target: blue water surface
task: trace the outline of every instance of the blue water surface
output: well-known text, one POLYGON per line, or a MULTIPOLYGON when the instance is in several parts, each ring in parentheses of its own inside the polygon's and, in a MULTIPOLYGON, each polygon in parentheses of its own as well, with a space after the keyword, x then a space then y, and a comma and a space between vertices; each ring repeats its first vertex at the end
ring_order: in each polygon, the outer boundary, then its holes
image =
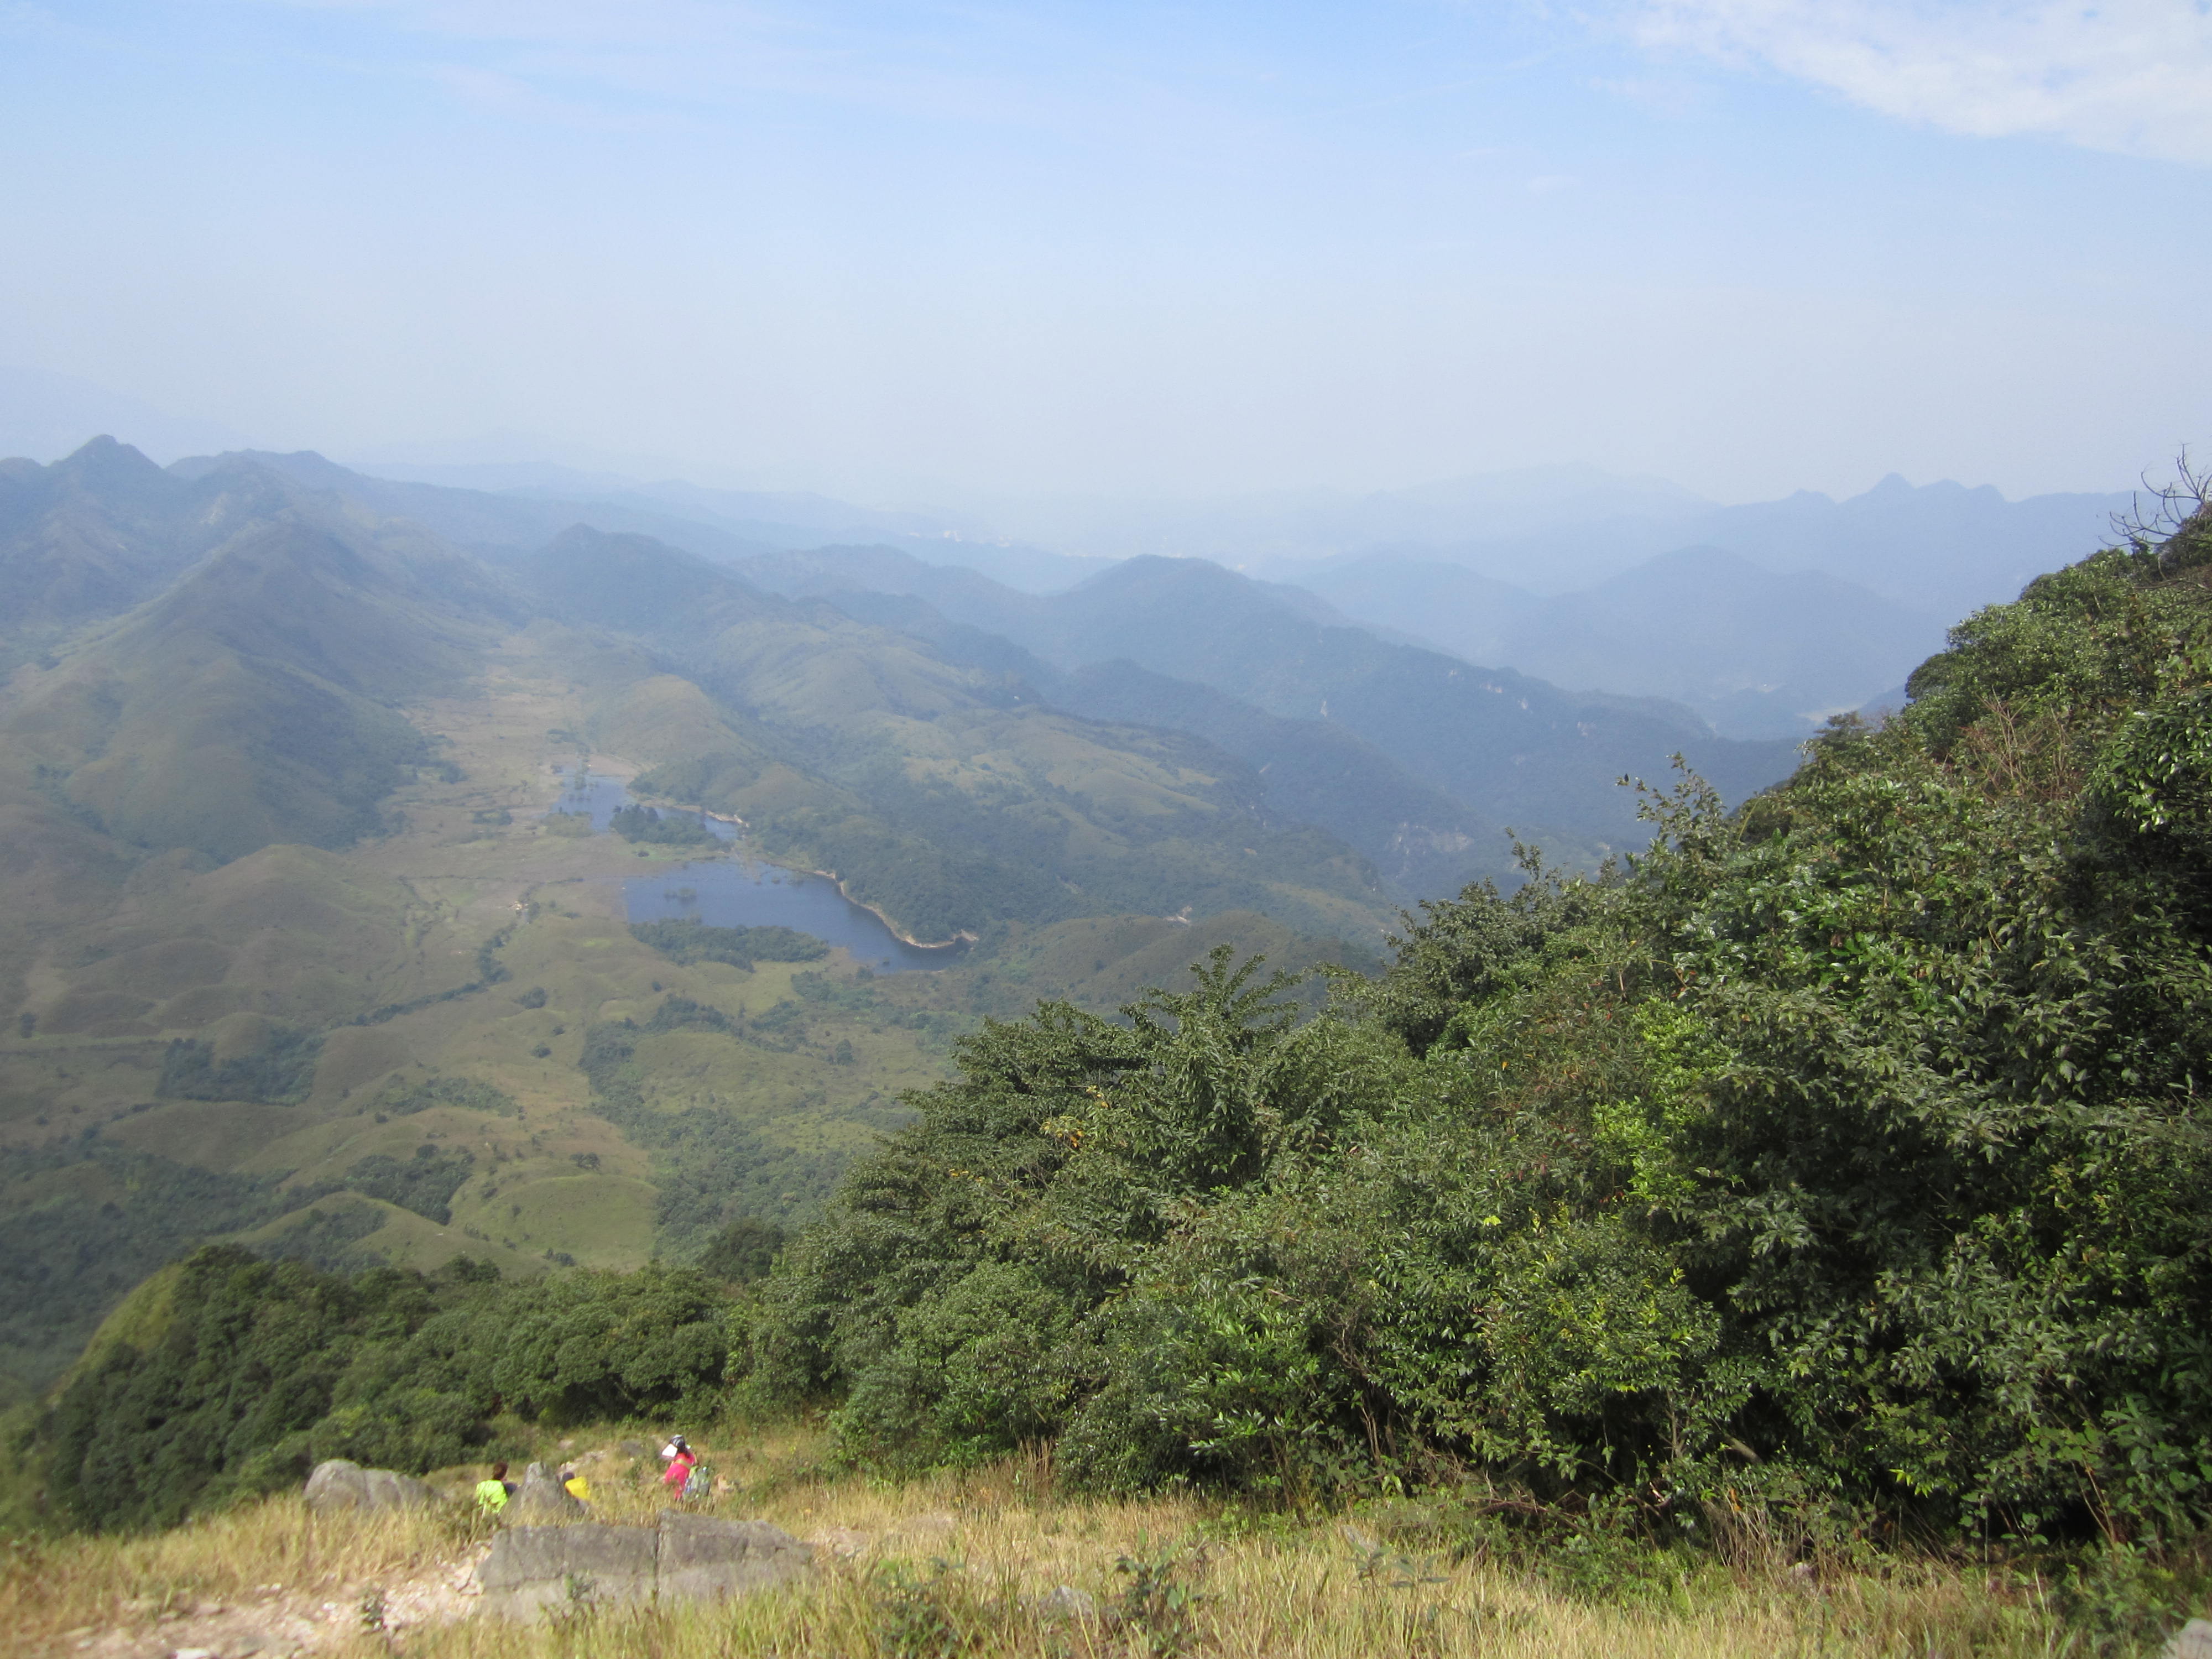
MULTIPOLYGON (((921 948, 904 944, 875 914, 845 898, 833 882, 738 855, 659 867, 651 876, 626 879, 623 884, 629 921, 693 920, 720 927, 781 925, 848 950, 856 963, 881 973, 940 969, 960 958, 965 947, 921 948)), ((556 810, 590 814, 595 832, 605 832, 614 811, 632 803, 628 790, 618 780, 580 774, 567 780, 556 810)), ((725 842, 741 842, 738 826, 703 814, 676 813, 661 805, 661 815, 694 817, 725 842)))
POLYGON ((662 920, 696 920, 717 927, 781 925, 848 950, 857 963, 881 973, 935 969, 948 966, 963 953, 960 947, 919 948, 899 940, 876 915, 849 901, 829 880, 738 858, 687 863, 623 883, 629 919, 634 922, 662 920))

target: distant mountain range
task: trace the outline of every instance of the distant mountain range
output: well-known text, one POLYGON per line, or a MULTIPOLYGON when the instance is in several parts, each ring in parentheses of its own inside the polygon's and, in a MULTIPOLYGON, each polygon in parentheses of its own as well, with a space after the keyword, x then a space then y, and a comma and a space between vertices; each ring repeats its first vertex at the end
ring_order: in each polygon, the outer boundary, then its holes
POLYGON ((1620 477, 1583 465, 1538 468, 1358 495, 1322 490, 1194 502, 1064 501, 880 513, 818 495, 710 490, 544 466, 414 468, 412 475, 571 514, 601 528, 641 530, 718 560, 834 544, 887 545, 927 563, 968 568, 1024 592, 1042 595, 1075 586, 1121 556, 1200 557, 1322 595, 1342 620, 1582 690, 1661 697, 1687 705, 1721 734, 1746 738, 1804 738, 1831 714, 1893 695, 1911 668, 1941 645, 1945 627, 1983 605, 2010 600, 2028 579, 2102 544, 2128 495, 2056 495, 2010 502, 1994 490, 1942 483, 1917 488, 1895 477, 1841 502, 1810 491, 1769 502, 1723 507, 1662 480, 1620 477), (1048 551, 1040 543, 1085 549, 1088 557, 1048 551))
POLYGON ((1820 571, 1778 573, 1720 548, 1677 549, 1580 591, 1544 598, 1460 566, 1387 556, 1329 562, 1301 576, 1304 585, 1363 622, 1430 641, 1473 661, 1509 663, 1554 683, 1671 699, 1687 705, 1723 734, 1748 738, 1803 738, 1832 714, 1856 708, 1905 677, 1943 643, 1946 622, 1820 571))
POLYGON ((951 623, 1016 643, 1043 665, 1025 672, 1048 698, 1071 708, 1205 732, 1255 767, 1279 764, 1276 748, 1295 732, 1340 765, 1358 753, 1364 769, 1328 819, 1348 835, 1353 820, 1414 784, 1459 808, 1452 817, 1370 827, 1355 844, 1424 888, 1443 875, 1426 848, 1457 845, 1484 826, 1495 846, 1502 824, 1582 857, 1636 841, 1636 797, 1616 783, 1624 773, 1662 781, 1676 750, 1735 799, 1784 775, 1795 763, 1794 744, 1719 740, 1687 709, 1658 702, 1571 695, 1522 674, 1478 668, 1443 653, 1376 636, 1299 588, 1256 582, 1204 560, 1143 557, 1126 561, 1064 593, 1020 595, 971 572, 928 567, 891 549, 826 549, 750 561, 738 568, 759 585, 794 595, 817 595, 910 629, 932 626, 924 615, 894 615, 852 595, 907 594, 951 623), (1267 726, 1231 717, 1224 703, 1272 718, 1267 726), (1192 681, 1215 696, 1194 699, 1192 681))

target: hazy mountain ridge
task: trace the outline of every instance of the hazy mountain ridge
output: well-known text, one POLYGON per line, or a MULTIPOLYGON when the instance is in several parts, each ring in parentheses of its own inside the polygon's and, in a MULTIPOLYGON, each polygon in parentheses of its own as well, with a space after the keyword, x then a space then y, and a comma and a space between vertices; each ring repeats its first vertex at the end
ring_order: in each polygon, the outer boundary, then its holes
MULTIPOLYGON (((1808 490, 1777 501, 1720 507, 1662 479, 1622 477, 1588 465, 1535 468, 1356 495, 1323 490, 1182 503, 1042 502, 969 509, 875 510, 815 495, 718 490, 545 467, 427 468, 549 504, 559 498, 599 528, 635 528, 714 558, 750 559, 760 585, 789 594, 850 587, 855 570, 824 574, 814 558, 823 540, 879 546, 935 568, 976 573, 1029 596, 1062 592, 1113 561, 1054 553, 998 535, 994 520, 1046 538, 1121 553, 1206 557, 1332 602, 1340 615, 1400 643, 1441 647, 1480 665, 1501 665, 1583 692, 1676 700, 1731 738, 1803 738, 1827 712, 1879 698, 1941 641, 1948 621, 2014 595, 2025 580, 2101 539, 2124 495, 2055 495, 2009 502, 1994 490, 1942 483, 1916 488, 1894 477, 1842 501, 1808 490), (1686 556, 1698 546, 1738 560, 1724 572, 1700 571, 1686 556)), ((992 631, 1020 633, 1022 624, 972 591, 959 619, 992 631)), ((861 580, 878 592, 937 592, 882 558, 861 580)))
POLYGON ((1901 679, 1942 643, 1945 623, 1818 570, 1779 574, 1724 549, 1697 547, 1677 549, 1587 588, 1545 598, 1458 566, 1391 556, 1329 562, 1302 580, 1362 622, 1396 629, 1474 662, 1503 662, 1557 684, 1679 701, 1726 736, 1804 738, 1832 710, 1856 707, 1901 679))
POLYGON ((743 567, 763 581, 811 592, 885 587, 924 599, 953 623, 1006 636, 1062 674, 1116 659, 1205 686, 1283 721, 1333 722, 1474 817, 1534 834, 1556 833, 1575 851, 1635 836, 1634 797, 1615 785, 1624 773, 1660 780, 1680 749, 1732 799, 1784 776, 1795 761, 1790 743, 1736 744, 1700 732, 1697 716, 1638 708, 1620 697, 1583 698, 1512 671, 1480 669, 1438 652, 1386 641, 1340 619, 1312 596, 1255 581, 1203 560, 1146 557, 1127 561, 1059 595, 1017 595, 969 572, 944 572, 902 559, 895 550, 827 549, 743 567))

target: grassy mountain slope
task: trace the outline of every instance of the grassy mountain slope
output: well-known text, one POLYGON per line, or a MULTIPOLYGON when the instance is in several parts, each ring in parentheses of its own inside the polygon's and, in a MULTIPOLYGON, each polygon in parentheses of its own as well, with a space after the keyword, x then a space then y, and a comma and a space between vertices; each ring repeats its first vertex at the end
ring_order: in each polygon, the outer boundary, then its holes
POLYGON ((466 1251, 516 1274, 698 1252, 732 1218, 805 1214, 850 1159, 902 1121, 899 1094, 941 1075, 945 1040, 975 1018, 1085 981, 1101 988, 1194 932, 1160 915, 1190 908, 1206 935, 1264 941, 1301 958, 1341 950, 1317 934, 1376 930, 1389 913, 1357 857, 1319 832, 1267 819, 1249 769, 1191 738, 1042 710, 1000 673, 943 659, 920 641, 758 592, 684 554, 586 532, 502 574, 353 500, 234 459, 177 479, 116 453, 125 483, 156 497, 149 539, 218 507, 222 531, 134 607, 50 640, 52 666, 21 666, 0 697, 0 1200, 14 1271, 0 1277, 0 1373, 14 1392, 37 1389, 128 1285, 177 1249, 212 1234, 326 1263, 391 1261, 426 1267, 466 1251), (945 975, 871 982, 836 954, 814 963, 679 962, 629 933, 620 885, 690 856, 548 821, 580 741, 596 746, 595 770, 652 765, 687 798, 735 807, 789 861, 833 869, 901 920, 1000 925, 1027 943, 1018 963, 983 953, 945 975), (1133 932, 1075 919, 1133 906, 1154 916, 1133 932))
POLYGON ((337 846, 375 830, 379 803, 410 766, 429 759, 422 734, 389 705, 392 699, 453 686, 489 635, 386 580, 376 550, 288 514, 262 518, 234 535, 156 599, 70 650, 53 670, 21 677, 0 719, 0 736, 31 756, 64 799, 129 845, 160 849, 189 848, 225 861, 276 841, 337 846))
POLYGON ((0 668, 8 667, 78 627, 122 612, 157 594, 197 559, 276 497, 273 489, 196 486, 164 471, 130 447, 98 437, 64 459, 45 467, 26 461, 0 462, 0 668))
MULTIPOLYGON (((1088 665, 1047 682, 1058 704, 1093 719, 1112 719, 1162 726, 1200 735, 1255 769, 1276 811, 1329 830, 1364 852, 1397 889, 1418 897, 1453 894, 1471 881, 1506 873, 1507 841, 1502 828, 1425 784, 1337 721, 1279 718, 1196 682, 1156 674, 1125 660, 1088 665)), ((1559 849, 1563 856, 1575 857, 1585 849, 1571 845, 1559 849)))
MULTIPOLYGON (((827 604, 765 595, 728 573, 645 540, 574 530, 518 569, 533 593, 557 615, 629 633, 658 652, 730 715, 667 685, 656 695, 668 748, 627 750, 658 765, 641 781, 660 794, 744 817, 779 855, 839 873, 854 896, 881 908, 918 937, 938 939, 1011 921, 1044 922, 1086 914, 1263 909, 1310 932, 1376 934, 1390 912, 1374 874, 1348 847, 1275 811, 1250 766, 1201 739, 1182 733, 1092 721, 1041 706, 1034 690, 1007 672, 950 661, 913 636, 860 622, 827 604)), ((629 691, 600 717, 636 734, 647 716, 629 691)))
POLYGON ((500 558, 535 550, 572 525, 584 524, 607 532, 646 534, 708 557, 733 559, 751 556, 781 544, 777 535, 747 536, 690 515, 655 509, 653 503, 546 497, 392 480, 354 471, 310 451, 286 453, 248 451, 179 460, 169 470, 181 478, 196 479, 223 470, 250 466, 282 477, 300 487, 346 499, 378 518, 409 522, 460 548, 500 558))

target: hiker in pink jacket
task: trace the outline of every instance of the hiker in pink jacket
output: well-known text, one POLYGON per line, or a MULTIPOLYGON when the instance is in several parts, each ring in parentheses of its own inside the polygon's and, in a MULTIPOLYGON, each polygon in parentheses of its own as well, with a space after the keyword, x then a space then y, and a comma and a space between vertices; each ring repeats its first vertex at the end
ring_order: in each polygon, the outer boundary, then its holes
POLYGON ((662 1450, 661 1456, 669 1462, 669 1468, 662 1478, 664 1485, 669 1486, 679 1497, 686 1495, 686 1487, 692 1471, 700 1461, 682 1435, 675 1435, 662 1450))

